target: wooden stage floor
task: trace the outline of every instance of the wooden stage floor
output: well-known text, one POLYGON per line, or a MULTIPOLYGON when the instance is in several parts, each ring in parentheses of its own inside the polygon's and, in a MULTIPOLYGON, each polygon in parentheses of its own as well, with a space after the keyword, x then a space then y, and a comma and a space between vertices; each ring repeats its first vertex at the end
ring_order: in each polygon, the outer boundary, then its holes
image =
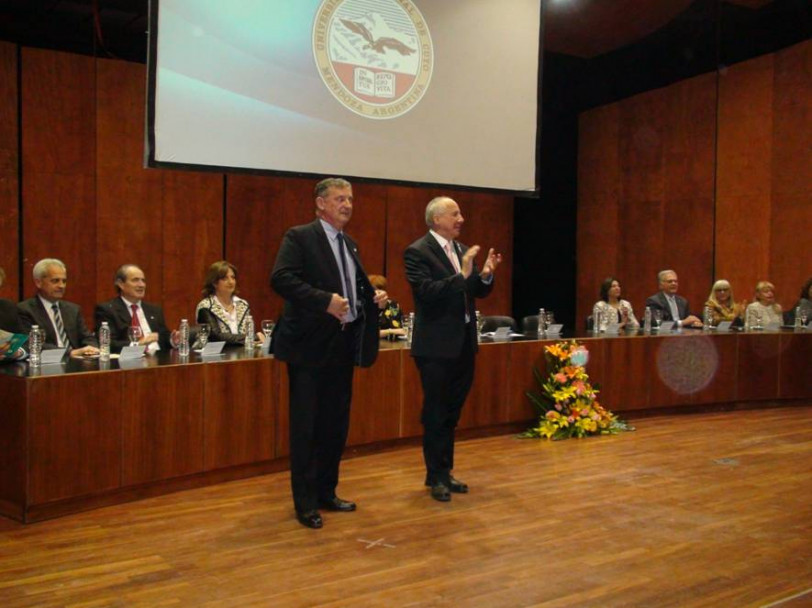
POLYGON ((432 501, 422 486, 421 451, 414 447, 345 460, 339 495, 358 501, 359 511, 349 514, 326 514, 322 531, 307 530, 294 521, 285 472, 126 504, 26 526, 0 519, 0 606, 263 606, 452 607, 599 606, 683 607, 812 606, 812 406, 802 407, 632 419, 638 431, 615 436, 552 443, 501 436, 458 443, 456 472, 473 490, 445 505, 432 501))

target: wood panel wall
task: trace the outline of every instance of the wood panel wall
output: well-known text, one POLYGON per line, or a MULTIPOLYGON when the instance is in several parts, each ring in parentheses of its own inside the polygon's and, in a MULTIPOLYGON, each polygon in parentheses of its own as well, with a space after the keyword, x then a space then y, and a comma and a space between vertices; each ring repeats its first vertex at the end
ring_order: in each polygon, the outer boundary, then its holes
MULTIPOLYGON (((140 265, 147 276, 147 300, 163 305, 169 327, 176 327, 181 318, 193 318, 207 265, 224 258, 237 265, 240 293, 251 302, 257 320, 277 317, 283 302, 269 290, 269 276, 282 236, 288 227, 314 219, 313 187, 317 179, 149 169, 143 168, 146 82, 146 71, 143 65, 0 43, 0 229, 4 236, 1 263, 9 276, 0 296, 16 299, 21 289, 26 298, 35 293, 30 269, 42 257, 58 257, 68 265, 69 284, 67 298, 81 305, 87 321, 91 325, 94 303, 114 297, 113 280, 115 269, 124 262, 140 265), (22 148, 22 189, 18 182, 18 152, 22 148), (22 212, 22 234, 18 234, 20 208, 22 212), (18 252, 23 256, 21 277, 18 252)), ((402 252, 406 245, 426 232, 422 211, 432 196, 441 193, 456 197, 468 219, 463 242, 497 246, 507 256, 492 296, 480 306, 485 314, 508 314, 511 309, 510 258, 513 227, 513 197, 508 195, 359 183, 354 184, 355 209, 348 232, 358 241, 366 271, 390 276, 390 294, 412 310, 411 295, 402 271, 402 252)))
POLYGON ((715 278, 730 279, 737 299, 750 298, 757 280, 768 279, 776 283, 778 299, 787 308, 795 303, 803 281, 812 274, 808 253, 812 228, 812 145, 812 42, 805 43, 727 68, 721 75, 706 74, 583 113, 580 117, 577 249, 578 261, 577 316, 580 321, 590 314, 602 279, 613 274, 621 281, 624 296, 641 316, 645 298, 657 291, 656 272, 673 267, 680 275, 680 292, 688 298, 694 311, 700 311, 715 278))

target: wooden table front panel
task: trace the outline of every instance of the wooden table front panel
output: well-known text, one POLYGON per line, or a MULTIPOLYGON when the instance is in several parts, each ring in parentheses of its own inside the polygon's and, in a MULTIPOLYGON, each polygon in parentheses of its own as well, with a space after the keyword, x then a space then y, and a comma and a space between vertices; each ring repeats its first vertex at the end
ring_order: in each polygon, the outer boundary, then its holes
POLYGON ((737 380, 738 388, 737 401, 773 400, 777 398, 778 394, 779 351, 780 347, 781 335, 773 333, 764 334, 754 333, 738 335, 738 373, 737 380))
POLYGON ((28 434, 29 450, 28 505, 35 505, 66 498, 86 495, 120 487, 121 483, 121 394, 123 373, 79 374, 27 379, 29 394, 28 407, 28 434))
POLYGON ((204 365, 180 365, 141 370, 130 370, 125 373, 122 388, 122 483, 126 486, 200 472, 203 468, 203 407, 204 365))
POLYGON ((204 417, 204 468, 208 470, 255 462, 270 460, 275 457, 276 413, 278 406, 278 367, 268 358, 242 361, 213 363, 205 365, 204 417))
POLYGON ((0 512, 21 519, 25 500, 25 488, 27 455, 26 448, 25 414, 27 406, 26 379, 0 376, 0 394, 4 397, 0 406, 0 512))
POLYGON ((812 398, 812 331, 808 330, 802 333, 790 334, 781 334, 780 338, 779 381, 779 397, 783 399, 807 399, 812 398))
POLYGON ((350 427, 347 445, 361 445, 373 442, 395 439, 400 436, 401 395, 404 384, 401 375, 401 358, 404 350, 382 350, 373 366, 369 368, 356 368, 354 372, 350 427))

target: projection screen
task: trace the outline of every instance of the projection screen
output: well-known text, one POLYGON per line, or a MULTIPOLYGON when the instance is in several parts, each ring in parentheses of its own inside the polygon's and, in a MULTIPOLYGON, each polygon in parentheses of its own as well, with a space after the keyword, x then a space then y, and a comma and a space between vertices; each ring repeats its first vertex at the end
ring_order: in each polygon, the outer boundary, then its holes
POLYGON ((342 176, 523 191, 535 191, 541 0, 154 0, 151 8, 147 150, 148 166, 189 166, 342 176))

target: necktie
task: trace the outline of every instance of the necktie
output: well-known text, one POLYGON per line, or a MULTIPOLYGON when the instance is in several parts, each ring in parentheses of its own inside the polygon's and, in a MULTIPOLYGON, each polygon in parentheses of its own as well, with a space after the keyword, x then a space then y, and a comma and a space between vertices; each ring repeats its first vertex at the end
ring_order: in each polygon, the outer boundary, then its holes
POLYGON ((132 311, 131 324, 132 327, 141 327, 140 321, 138 317, 138 306, 132 303, 131 308, 132 311))
POLYGON ((345 247, 343 233, 339 232, 337 236, 339 248, 339 255, 344 282, 345 297, 347 297, 349 301, 350 310, 355 311, 355 299, 348 270, 348 266, 346 258, 345 247))
POLYGON ((71 347, 64 327, 59 308, 57 304, 53 303, 51 307, 53 312, 56 327, 60 342, 60 346, 65 347, 71 347))
POLYGON ((679 314, 675 299, 673 296, 667 297, 667 298, 672 316, 672 318, 675 322, 680 320, 679 314))
POLYGON ((460 269, 459 262, 455 252, 453 250, 451 240, 445 244, 445 251, 456 273, 460 273, 460 269))

